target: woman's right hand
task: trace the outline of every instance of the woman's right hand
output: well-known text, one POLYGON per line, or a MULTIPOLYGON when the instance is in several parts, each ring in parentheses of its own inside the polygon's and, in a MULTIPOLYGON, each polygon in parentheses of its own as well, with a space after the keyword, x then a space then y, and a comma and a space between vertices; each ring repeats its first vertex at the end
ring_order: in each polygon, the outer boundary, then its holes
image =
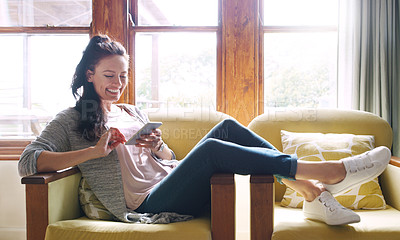
POLYGON ((116 128, 110 128, 108 131, 103 134, 99 140, 94 148, 95 148, 95 151, 97 155, 98 153, 98 157, 102 157, 106 156, 114 149, 120 144, 124 144, 127 141, 124 135, 116 128))

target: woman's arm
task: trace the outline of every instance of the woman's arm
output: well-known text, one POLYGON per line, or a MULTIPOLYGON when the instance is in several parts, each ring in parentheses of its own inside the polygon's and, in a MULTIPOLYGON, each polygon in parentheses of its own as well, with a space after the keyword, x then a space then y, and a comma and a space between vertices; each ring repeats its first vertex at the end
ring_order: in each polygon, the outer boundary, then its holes
POLYGON ((86 161, 93 159, 107 156, 112 150, 120 144, 126 142, 124 135, 116 128, 111 128, 105 133, 104 133, 95 146, 86 148, 79 150, 64 152, 59 152, 43 151, 39 156, 37 160, 37 172, 49 172, 61 170, 70 167, 75 166, 86 161))
POLYGON ((37 172, 51 172, 56 171, 75 166, 88 160, 96 158, 97 153, 94 147, 90 147, 83 149, 74 151, 64 152, 60 152, 42 151, 39 156, 37 160, 37 172))

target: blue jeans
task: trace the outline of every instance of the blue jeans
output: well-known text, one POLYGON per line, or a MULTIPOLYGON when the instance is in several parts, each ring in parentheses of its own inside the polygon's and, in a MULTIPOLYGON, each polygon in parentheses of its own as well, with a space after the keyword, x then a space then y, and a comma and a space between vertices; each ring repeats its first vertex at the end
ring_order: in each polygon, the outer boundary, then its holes
POLYGON ((135 211, 143 213, 175 212, 177 213, 195 215, 204 209, 210 202, 210 178, 215 173, 231 173, 247 175, 250 174, 273 174, 279 178, 294 179, 297 168, 297 156, 284 154, 280 152, 268 142, 256 134, 233 119, 227 119, 218 124, 196 145, 173 171, 157 185, 153 189, 141 205, 135 211))

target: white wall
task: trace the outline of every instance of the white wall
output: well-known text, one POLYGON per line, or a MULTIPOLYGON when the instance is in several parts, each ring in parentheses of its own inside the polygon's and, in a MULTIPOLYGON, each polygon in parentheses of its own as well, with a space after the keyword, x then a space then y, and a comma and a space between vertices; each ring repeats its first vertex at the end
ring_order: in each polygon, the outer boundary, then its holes
POLYGON ((18 174, 17 167, 17 161, 0 161, 0 240, 26 240, 26 214, 25 210, 26 206, 25 201, 25 186, 21 184, 21 179, 18 174))

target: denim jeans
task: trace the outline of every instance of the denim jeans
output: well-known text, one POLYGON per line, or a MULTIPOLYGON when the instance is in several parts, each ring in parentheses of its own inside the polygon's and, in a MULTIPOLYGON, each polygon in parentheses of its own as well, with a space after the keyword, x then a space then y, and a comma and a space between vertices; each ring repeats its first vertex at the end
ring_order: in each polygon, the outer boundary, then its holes
POLYGON ((210 178, 215 173, 231 173, 247 175, 250 174, 273 174, 279 178, 294 179, 297 168, 297 156, 284 154, 280 152, 268 142, 256 134, 233 119, 227 119, 218 124, 202 139, 170 174, 154 187, 142 204, 135 211, 145 213, 174 212, 182 214, 186 214, 195 215, 204 209, 210 202, 210 178))

